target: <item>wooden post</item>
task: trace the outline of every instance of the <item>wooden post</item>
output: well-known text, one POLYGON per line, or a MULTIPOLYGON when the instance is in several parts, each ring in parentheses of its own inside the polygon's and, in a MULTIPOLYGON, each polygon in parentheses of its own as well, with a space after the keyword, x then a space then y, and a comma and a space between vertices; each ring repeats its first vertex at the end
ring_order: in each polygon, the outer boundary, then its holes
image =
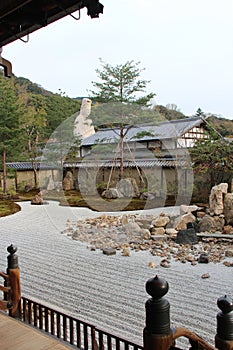
POLYGON ((172 331, 170 327, 170 305, 168 301, 162 297, 168 292, 169 286, 166 280, 160 279, 156 274, 155 278, 149 279, 146 284, 146 291, 152 298, 148 299, 145 305, 146 309, 146 326, 144 329, 143 334, 144 350, 168 350, 173 343, 173 335, 172 331))
POLYGON ((7 276, 8 274, 7 284, 10 289, 8 293, 7 300, 11 305, 9 312, 10 316, 15 317, 19 316, 19 305, 21 297, 20 275, 20 270, 18 264, 18 256, 15 254, 17 250, 17 247, 16 247, 11 244, 7 249, 10 254, 7 256, 8 261, 7 276))
POLYGON ((1 56, 2 51, 2 47, 0 47, 0 67, 1 65, 4 69, 4 74, 5 76, 10 78, 12 75, 12 66, 11 62, 5 59, 1 56))
POLYGON ((217 302, 218 307, 221 311, 217 314, 217 333, 215 337, 215 346, 220 350, 233 350, 233 299, 226 295, 224 297, 220 297, 217 302))

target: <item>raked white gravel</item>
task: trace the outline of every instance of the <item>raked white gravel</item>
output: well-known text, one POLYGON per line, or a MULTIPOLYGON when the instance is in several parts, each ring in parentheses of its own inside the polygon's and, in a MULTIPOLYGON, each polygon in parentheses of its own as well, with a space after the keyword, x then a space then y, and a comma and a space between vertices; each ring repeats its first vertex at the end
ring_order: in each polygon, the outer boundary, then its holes
MULTIPOLYGON (((148 296, 145 291, 145 283, 147 279, 153 277, 157 274, 169 282, 170 287, 167 297, 171 305, 171 314, 172 326, 185 326, 196 332, 207 340, 213 343, 216 327, 216 315, 218 311, 216 304, 217 298, 226 294, 233 295, 233 271, 231 267, 227 267, 222 264, 200 264, 196 266, 178 263, 173 261, 169 269, 159 266, 160 258, 152 256, 149 252, 132 252, 130 257, 123 257, 119 251, 115 256, 106 256, 100 251, 90 251, 85 244, 73 240, 60 233, 64 230, 68 217, 71 221, 102 215, 85 208, 60 207, 57 202, 51 202, 45 206, 33 206, 28 202, 23 202, 21 211, 11 216, 0 219, 0 269, 4 272, 6 268, 7 246, 12 243, 18 247, 18 254, 21 271, 22 289, 23 295, 43 301, 62 308, 72 315, 112 333, 141 344, 145 317, 144 304, 148 296), (158 267, 154 269, 147 266, 150 261, 157 263, 158 267), (204 279, 200 277, 204 273, 210 273, 210 279, 204 279)), ((177 214, 179 210, 178 206, 169 208, 153 209, 146 212, 157 215, 163 211, 177 214)))

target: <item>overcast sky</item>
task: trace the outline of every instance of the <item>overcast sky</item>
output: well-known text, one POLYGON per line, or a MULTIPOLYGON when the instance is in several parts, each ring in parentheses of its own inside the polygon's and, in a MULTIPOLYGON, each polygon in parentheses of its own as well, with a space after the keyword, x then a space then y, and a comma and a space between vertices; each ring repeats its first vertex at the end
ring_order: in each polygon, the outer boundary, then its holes
POLYGON ((165 105, 173 103, 185 114, 190 116, 194 114, 199 107, 206 113, 213 113, 217 115, 233 119, 233 0, 99 0, 104 6, 104 14, 97 19, 92 19, 87 16, 86 8, 81 10, 81 18, 78 22, 69 16, 46 27, 30 35, 29 43, 25 44, 19 40, 4 47, 3 56, 11 61, 13 65, 13 71, 16 76, 23 76, 53 92, 63 91, 69 97, 88 96, 87 90, 92 88, 91 82, 98 80, 95 69, 100 67, 99 57, 111 65, 122 64, 129 60, 141 61, 141 68, 145 68, 142 77, 151 81, 146 92, 156 92, 155 103, 165 105))

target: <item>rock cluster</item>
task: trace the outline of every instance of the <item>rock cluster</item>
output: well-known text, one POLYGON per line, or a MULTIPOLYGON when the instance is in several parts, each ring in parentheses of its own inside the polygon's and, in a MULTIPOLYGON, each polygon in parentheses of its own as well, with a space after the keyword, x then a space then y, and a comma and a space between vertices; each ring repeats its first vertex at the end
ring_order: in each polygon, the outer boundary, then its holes
MULTIPOLYGON (((136 214, 125 214, 117 216, 103 215, 97 218, 91 218, 74 222, 67 220, 66 227, 62 233, 66 234, 75 240, 87 243, 91 250, 101 249, 105 255, 111 255, 117 252, 115 250, 120 250, 123 256, 130 256, 130 251, 149 250, 152 255, 161 257, 161 266, 169 268, 172 258, 183 263, 188 262, 194 265, 198 263, 209 262, 219 262, 229 257, 233 257, 233 250, 231 247, 231 239, 207 237, 200 240, 195 240, 185 244, 177 243, 177 237, 179 232, 186 230, 195 234, 204 216, 200 215, 201 209, 196 206, 187 206, 181 205, 179 216, 165 215, 162 211, 160 216, 136 214), (204 259, 205 255, 208 258, 204 259)), ((231 262, 227 266, 233 266, 231 262)))
POLYGON ((123 198, 132 198, 139 197, 140 193, 138 186, 135 179, 133 178, 124 178, 126 179, 122 179, 117 183, 116 188, 109 188, 105 190, 102 194, 102 197, 110 199, 123 198))

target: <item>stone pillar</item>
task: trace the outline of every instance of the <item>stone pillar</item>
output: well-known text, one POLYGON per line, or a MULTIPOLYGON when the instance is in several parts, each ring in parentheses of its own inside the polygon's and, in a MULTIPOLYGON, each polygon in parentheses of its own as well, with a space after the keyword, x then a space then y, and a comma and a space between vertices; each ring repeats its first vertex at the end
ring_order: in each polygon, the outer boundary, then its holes
POLYGON ((168 292, 169 286, 166 280, 159 278, 157 275, 153 278, 149 279, 146 283, 146 291, 152 298, 148 299, 145 305, 146 311, 146 325, 143 332, 144 350, 168 350, 173 342, 173 336, 172 331, 170 327, 170 304, 163 296, 168 292))

